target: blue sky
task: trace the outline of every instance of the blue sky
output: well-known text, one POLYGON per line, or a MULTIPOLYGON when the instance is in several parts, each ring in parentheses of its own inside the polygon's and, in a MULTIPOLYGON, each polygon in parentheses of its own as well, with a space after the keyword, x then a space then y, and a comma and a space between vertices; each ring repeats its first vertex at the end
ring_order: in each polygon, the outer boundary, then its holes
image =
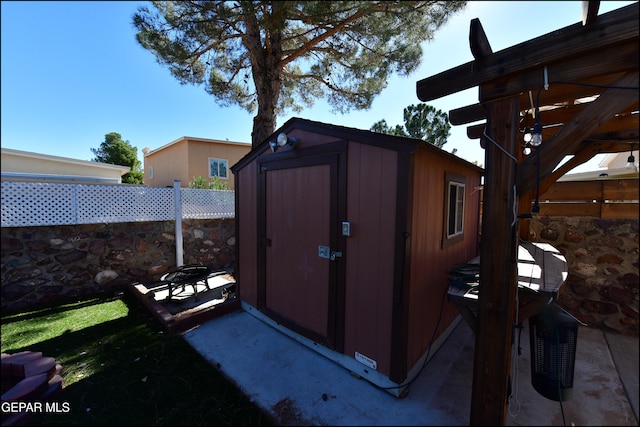
MULTIPOLYGON (((156 61, 155 56, 137 44, 131 15, 146 2, 128 1, 3 1, 1 5, 1 147, 86 160, 94 158, 90 148, 98 148, 107 133, 118 132, 135 147, 142 162, 142 148, 155 149, 183 136, 250 142, 253 114, 236 107, 221 107, 201 87, 181 85, 156 61)), ((433 41, 424 44, 422 66, 409 77, 394 76, 369 110, 334 115, 326 103, 320 100, 314 106, 296 114, 288 113, 278 119, 278 127, 292 116, 363 129, 382 119, 391 125, 403 124, 402 113, 406 106, 419 103, 415 82, 472 60, 468 42, 469 22, 474 18, 479 18, 494 52, 581 21, 582 1, 470 1, 466 9, 456 15, 436 33, 433 41)), ((457 150, 457 155, 469 161, 484 164, 484 152, 477 141, 466 138, 466 126, 453 126, 445 151, 457 150)), ((477 103, 477 89, 473 88, 428 103, 443 111, 477 103)), ((600 15, 634 2, 604 1, 600 5, 600 15)), ((597 169, 592 161, 585 169, 597 169)))

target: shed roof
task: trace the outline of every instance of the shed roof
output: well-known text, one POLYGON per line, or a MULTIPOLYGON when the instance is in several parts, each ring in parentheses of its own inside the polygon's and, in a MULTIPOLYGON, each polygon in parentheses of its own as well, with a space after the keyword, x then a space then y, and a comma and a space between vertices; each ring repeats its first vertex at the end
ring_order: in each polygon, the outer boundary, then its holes
POLYGON ((254 148, 235 165, 231 166, 232 172, 242 168, 262 153, 268 146, 269 140, 273 140, 280 133, 287 133, 295 129, 299 129, 319 134, 334 136, 337 139, 357 141, 361 143, 376 145, 392 150, 411 153, 419 149, 424 149, 429 150, 439 155, 446 156, 478 169, 481 173, 482 168, 440 148, 426 142, 420 139, 384 134, 367 130, 360 129, 325 123, 302 118, 294 117, 287 121, 268 138, 260 144, 254 148))

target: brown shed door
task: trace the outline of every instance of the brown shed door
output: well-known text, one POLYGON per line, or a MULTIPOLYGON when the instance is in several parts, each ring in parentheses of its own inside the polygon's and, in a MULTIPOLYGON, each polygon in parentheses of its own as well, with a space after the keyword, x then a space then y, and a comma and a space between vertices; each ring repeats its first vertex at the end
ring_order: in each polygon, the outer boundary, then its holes
POLYGON ((333 188, 337 186, 337 156, 323 155, 305 159, 301 164, 300 159, 267 164, 262 167, 264 195, 263 205, 265 210, 264 282, 259 293, 259 304, 264 312, 272 318, 287 327, 331 348, 335 348, 336 294, 336 264, 341 258, 330 259, 332 251, 341 251, 337 246, 337 189, 333 188), (319 256, 319 247, 329 248, 329 259, 319 256))

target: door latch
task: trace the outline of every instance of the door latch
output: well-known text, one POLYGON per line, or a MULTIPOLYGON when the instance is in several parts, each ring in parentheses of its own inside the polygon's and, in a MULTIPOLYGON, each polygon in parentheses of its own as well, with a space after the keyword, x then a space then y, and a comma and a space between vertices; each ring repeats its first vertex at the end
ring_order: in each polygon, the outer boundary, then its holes
POLYGON ((334 251, 330 251, 330 247, 322 245, 318 246, 318 256, 321 258, 330 259, 330 260, 335 262, 336 258, 343 257, 342 252, 334 251))

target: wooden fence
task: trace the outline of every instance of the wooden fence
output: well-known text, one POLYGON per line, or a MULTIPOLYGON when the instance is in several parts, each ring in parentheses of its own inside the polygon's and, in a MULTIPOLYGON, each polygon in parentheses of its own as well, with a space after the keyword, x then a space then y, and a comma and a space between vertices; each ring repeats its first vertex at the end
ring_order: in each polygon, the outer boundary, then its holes
POLYGON ((556 182, 544 193, 539 198, 540 215, 551 216, 588 216, 602 218, 637 218, 639 214, 639 178, 630 179, 617 179, 590 181, 570 181, 556 182))

